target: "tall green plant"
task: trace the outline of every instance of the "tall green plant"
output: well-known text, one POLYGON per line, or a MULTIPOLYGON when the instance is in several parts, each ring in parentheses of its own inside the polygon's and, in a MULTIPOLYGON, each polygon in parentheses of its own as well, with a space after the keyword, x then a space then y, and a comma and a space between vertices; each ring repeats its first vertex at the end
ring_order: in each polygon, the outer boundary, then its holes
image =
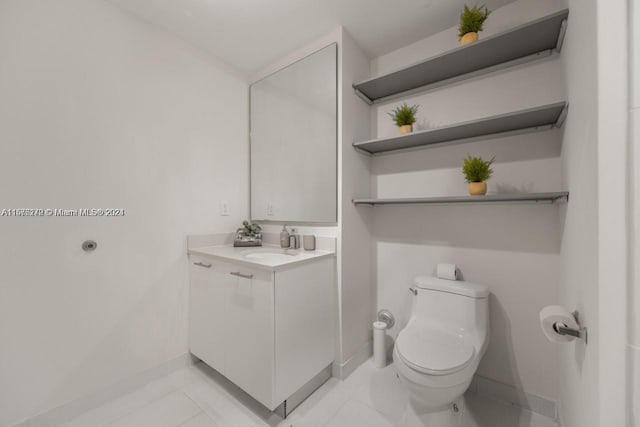
POLYGON ((411 125, 417 121, 415 116, 417 112, 419 107, 418 105, 414 105, 410 107, 405 103, 397 107, 393 110, 391 112, 387 113, 392 119, 398 127, 407 125, 411 125))
POLYGON ((485 21, 491 13, 484 5, 480 6, 474 6, 470 8, 465 4, 463 11, 460 16, 459 33, 459 38, 470 32, 479 32, 483 30, 483 25, 485 21))
POLYGON ((462 170, 467 183, 480 182, 487 181, 491 176, 493 172, 491 165, 493 164, 495 157, 489 161, 485 161, 480 157, 473 157, 468 155, 464 162, 463 168, 462 170))

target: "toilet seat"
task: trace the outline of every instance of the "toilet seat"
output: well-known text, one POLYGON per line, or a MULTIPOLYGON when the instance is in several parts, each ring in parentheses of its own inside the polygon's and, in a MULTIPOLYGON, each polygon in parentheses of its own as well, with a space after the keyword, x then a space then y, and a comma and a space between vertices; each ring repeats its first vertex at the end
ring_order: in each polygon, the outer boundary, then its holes
POLYGON ((475 354, 475 347, 463 337, 452 332, 426 325, 413 323, 407 326, 399 333, 396 344, 397 353, 405 364, 415 370, 430 375, 448 375, 462 370, 472 361, 475 354))

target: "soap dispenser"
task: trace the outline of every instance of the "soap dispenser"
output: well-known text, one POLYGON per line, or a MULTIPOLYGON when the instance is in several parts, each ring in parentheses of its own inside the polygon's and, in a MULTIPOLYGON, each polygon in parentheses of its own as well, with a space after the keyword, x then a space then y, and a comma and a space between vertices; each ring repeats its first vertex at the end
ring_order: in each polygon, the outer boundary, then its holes
POLYGON ((290 235, 287 229, 285 224, 280 234, 280 246, 283 248, 288 248, 289 246, 289 239, 290 235))

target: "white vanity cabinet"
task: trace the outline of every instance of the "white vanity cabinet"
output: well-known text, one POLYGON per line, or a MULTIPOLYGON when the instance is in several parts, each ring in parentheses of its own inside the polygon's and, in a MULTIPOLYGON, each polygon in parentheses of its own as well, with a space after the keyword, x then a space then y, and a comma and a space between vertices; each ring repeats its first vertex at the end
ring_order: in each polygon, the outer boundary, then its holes
POLYGON ((334 361, 335 276, 335 258, 323 257, 273 271, 191 254, 190 259, 190 352, 215 369, 272 411, 334 361))

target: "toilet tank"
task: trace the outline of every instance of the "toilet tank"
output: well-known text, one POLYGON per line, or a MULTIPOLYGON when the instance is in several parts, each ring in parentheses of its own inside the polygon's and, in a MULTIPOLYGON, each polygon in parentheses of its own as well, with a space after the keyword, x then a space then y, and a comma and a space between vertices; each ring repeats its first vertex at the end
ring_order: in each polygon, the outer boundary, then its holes
POLYGON ((488 302, 490 292, 488 286, 464 281, 455 281, 426 276, 415 277, 414 284, 417 290, 416 301, 412 312, 414 319, 461 333, 475 334, 477 339, 483 340, 488 332, 489 324, 488 302))

